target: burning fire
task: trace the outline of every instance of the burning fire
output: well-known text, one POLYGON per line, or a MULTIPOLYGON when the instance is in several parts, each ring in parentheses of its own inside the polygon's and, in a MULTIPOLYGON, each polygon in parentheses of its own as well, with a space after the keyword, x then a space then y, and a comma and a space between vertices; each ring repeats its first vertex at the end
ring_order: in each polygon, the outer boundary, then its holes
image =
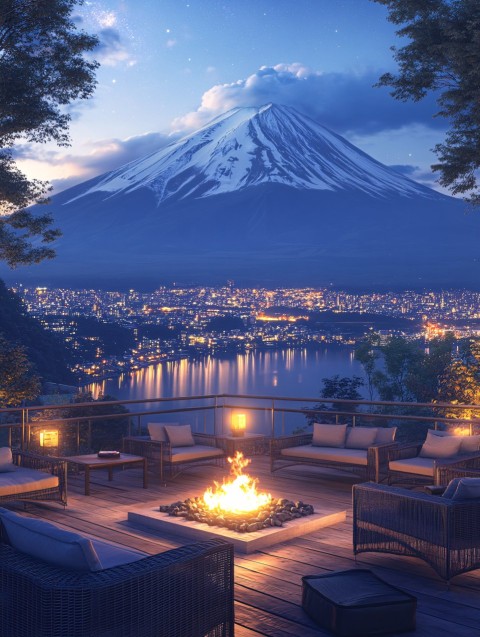
POLYGON ((215 482, 215 488, 209 487, 205 492, 203 496, 204 503, 209 510, 239 514, 254 511, 269 504, 273 498, 270 494, 258 492, 256 487, 258 480, 251 477, 242 471, 252 462, 243 456, 242 452, 237 452, 233 458, 228 458, 228 461, 231 465, 229 478, 221 484, 215 482))

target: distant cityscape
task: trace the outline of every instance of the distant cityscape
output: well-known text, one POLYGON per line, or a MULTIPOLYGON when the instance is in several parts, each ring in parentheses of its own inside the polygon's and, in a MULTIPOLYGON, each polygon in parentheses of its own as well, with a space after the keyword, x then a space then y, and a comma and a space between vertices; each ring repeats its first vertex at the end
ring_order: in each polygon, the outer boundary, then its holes
POLYGON ((64 340, 72 354, 72 366, 80 382, 109 377, 165 361, 189 357, 242 352, 262 348, 316 347, 327 344, 354 345, 373 329, 386 338, 391 335, 429 339, 452 331, 457 338, 480 336, 480 293, 466 290, 446 291, 413 291, 357 294, 338 290, 305 288, 291 289, 238 288, 232 281, 221 287, 163 287, 149 293, 132 290, 125 292, 13 286, 13 291, 21 298, 28 313, 64 340))

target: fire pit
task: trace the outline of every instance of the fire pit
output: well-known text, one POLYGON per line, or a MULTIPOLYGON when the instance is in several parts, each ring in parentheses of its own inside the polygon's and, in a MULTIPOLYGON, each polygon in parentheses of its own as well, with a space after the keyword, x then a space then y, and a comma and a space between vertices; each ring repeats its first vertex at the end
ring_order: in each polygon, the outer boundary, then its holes
POLYGON ((301 501, 294 501, 283 498, 274 498, 269 494, 257 491, 257 480, 242 472, 250 462, 240 451, 232 458, 227 459, 231 465, 230 479, 224 480, 223 484, 215 483, 215 488, 209 487, 201 497, 188 498, 184 501, 178 501, 169 505, 160 505, 159 511, 175 517, 179 517, 194 522, 205 523, 210 526, 220 526, 241 533, 252 532, 271 527, 282 527, 285 522, 314 514, 314 507, 310 504, 306 504, 301 501))
POLYGON ((257 490, 257 480, 243 472, 250 462, 238 451, 234 458, 228 459, 231 464, 230 477, 221 484, 217 483, 207 489, 203 495, 157 507, 143 507, 127 513, 129 522, 167 534, 188 538, 196 541, 214 537, 221 537, 233 543, 238 552, 249 553, 317 530, 344 521, 346 517, 346 511, 333 510, 325 506, 307 504, 299 500, 275 497, 268 493, 262 493, 257 490))

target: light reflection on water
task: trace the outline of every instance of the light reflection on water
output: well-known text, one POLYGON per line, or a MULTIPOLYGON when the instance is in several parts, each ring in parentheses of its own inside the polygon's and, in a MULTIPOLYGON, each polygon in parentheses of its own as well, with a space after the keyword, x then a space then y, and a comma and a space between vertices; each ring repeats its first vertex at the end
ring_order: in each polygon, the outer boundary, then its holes
POLYGON ((330 346, 319 350, 295 349, 253 352, 237 355, 231 358, 220 358, 206 357, 200 360, 184 360, 156 364, 130 374, 88 385, 85 389, 92 392, 95 398, 101 393, 110 395, 122 400, 133 400, 147 398, 202 395, 207 394, 250 394, 295 397, 318 397, 323 378, 332 376, 337 374, 341 376, 363 375, 362 367, 353 358, 351 348, 330 346))

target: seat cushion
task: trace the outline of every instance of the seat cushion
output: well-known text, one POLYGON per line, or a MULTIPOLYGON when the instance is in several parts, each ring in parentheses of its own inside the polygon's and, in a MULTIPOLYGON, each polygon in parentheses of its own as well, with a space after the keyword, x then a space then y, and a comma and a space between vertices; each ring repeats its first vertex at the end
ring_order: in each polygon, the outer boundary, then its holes
POLYGON ((316 446, 325 447, 345 447, 345 441, 346 437, 347 425, 332 425, 328 424, 314 423, 313 428, 313 435, 312 444, 316 446))
POLYGON ((216 447, 201 445, 191 445, 193 446, 177 447, 172 448, 171 455, 171 459, 172 463, 179 463, 218 457, 223 456, 223 450, 216 447))
POLYGON ((307 459, 313 462, 317 461, 336 462, 342 464, 367 465, 367 451, 360 449, 353 449, 326 447, 321 447, 310 445, 304 445, 300 446, 287 448, 281 450, 281 455, 286 458, 293 458, 307 459))
POLYGON ((12 469, 7 472, 0 472, 0 496, 11 495, 16 495, 38 490, 54 488, 58 487, 59 481, 58 476, 32 469, 20 467, 12 465, 12 469))
POLYGON ((21 516, 5 509, 0 509, 0 518, 12 546, 21 552, 41 560, 47 563, 67 569, 84 572, 97 571, 102 569, 101 565, 91 540, 60 528, 43 520, 21 516))
POLYGON ((428 476, 433 478, 434 472, 434 458, 418 457, 413 458, 408 458, 392 461, 389 462, 389 469, 393 471, 397 471, 401 472, 421 475, 428 476))

